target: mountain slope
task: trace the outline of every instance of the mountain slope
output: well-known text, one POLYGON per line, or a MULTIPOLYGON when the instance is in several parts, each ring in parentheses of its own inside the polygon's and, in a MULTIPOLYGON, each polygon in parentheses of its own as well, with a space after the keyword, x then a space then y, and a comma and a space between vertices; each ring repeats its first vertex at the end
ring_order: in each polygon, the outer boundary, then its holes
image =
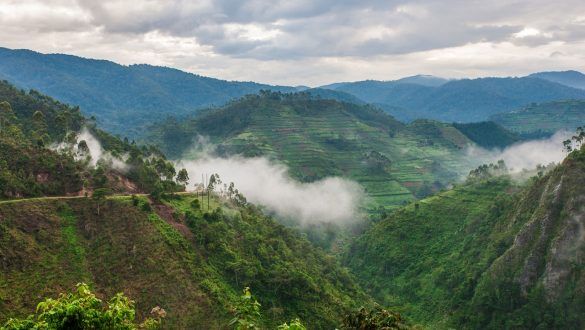
POLYGON ((333 88, 353 95, 367 102, 401 109, 405 109, 409 111, 393 111, 391 107, 388 112, 402 120, 412 120, 418 118, 426 118, 452 122, 471 122, 487 120, 493 114, 511 111, 529 103, 571 99, 585 99, 585 91, 537 78, 526 77, 522 78, 488 78, 453 80, 436 87, 413 84, 403 84, 395 82, 366 81, 342 84, 333 88))
POLYGON ((95 116, 104 128, 115 133, 121 133, 127 136, 135 136, 141 132, 142 125, 164 117, 170 114, 177 115, 212 105, 221 105, 236 97, 266 89, 293 91, 293 87, 279 87, 247 82, 232 82, 200 76, 169 68, 146 65, 137 65, 123 66, 109 61, 88 59, 74 56, 58 54, 43 54, 27 50, 12 50, 0 47, 0 78, 5 79, 21 88, 34 89, 67 103, 79 105, 85 114, 95 116))
POLYGON ((263 305, 264 325, 269 328, 296 317, 312 328, 332 328, 336 326, 344 310, 371 303, 344 269, 340 268, 333 258, 316 249, 296 232, 281 226, 252 206, 236 207, 228 202, 213 198, 210 213, 192 205, 195 196, 182 195, 159 204, 149 202, 145 198, 115 197, 101 202, 85 198, 73 199, 0 202, 0 324, 9 317, 26 315, 34 310, 38 297, 54 296, 82 281, 89 283, 98 294, 108 296, 122 291, 137 302, 138 317, 143 320, 153 306, 159 305, 167 311, 166 328, 210 329, 225 328, 243 287, 249 286, 263 305), (98 213, 96 203, 101 203, 98 213))
POLYGON ((174 176, 174 169, 155 148, 137 145, 110 135, 96 127, 95 123, 82 116, 79 109, 68 106, 40 93, 33 91, 27 93, 16 88, 4 81, 0 81, 0 199, 8 198, 57 195, 82 195, 98 188, 106 188, 120 192, 150 192, 163 184, 170 188, 178 188, 168 177, 174 176), (167 174, 167 180, 161 180, 163 168, 167 174))
POLYGON ((562 101, 537 104, 532 104, 521 109, 513 112, 494 115, 491 119, 501 125, 515 132, 527 135, 533 134, 552 134, 559 130, 565 130, 572 131, 585 122, 585 101, 577 100, 569 100, 567 101, 562 101))
POLYGON ((529 77, 539 78, 575 88, 585 89, 585 74, 573 70, 568 71, 563 71, 541 72, 535 73, 528 76, 529 77))
POLYGON ((384 303, 392 306, 431 328, 492 329, 512 328, 521 329, 548 328, 581 329, 585 324, 582 311, 585 305, 582 293, 585 288, 585 274, 582 267, 585 250, 581 229, 585 224, 583 201, 585 197, 585 150, 573 153, 559 166, 547 174, 533 178, 526 187, 521 187, 506 177, 473 180, 456 188, 405 207, 371 228, 352 246, 345 260, 366 288, 384 303))
POLYGON ((153 128, 153 141, 172 157, 180 157, 197 135, 209 136, 221 154, 241 154, 245 156, 266 156, 280 161, 288 166, 293 177, 305 181, 312 181, 329 176, 339 176, 352 178, 363 185, 372 199, 372 206, 379 205, 394 207, 417 196, 423 196, 458 178, 470 166, 462 150, 471 141, 451 125, 430 121, 418 121, 406 126, 373 107, 315 98, 307 94, 290 94, 264 93, 258 96, 248 96, 223 108, 206 111, 189 121, 169 121, 153 128))

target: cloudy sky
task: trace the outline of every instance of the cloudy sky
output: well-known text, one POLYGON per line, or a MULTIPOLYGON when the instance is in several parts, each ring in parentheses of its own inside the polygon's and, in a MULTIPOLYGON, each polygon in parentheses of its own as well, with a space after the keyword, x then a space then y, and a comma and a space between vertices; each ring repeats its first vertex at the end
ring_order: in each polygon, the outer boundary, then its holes
POLYGON ((585 0, 422 0, 418 1, 374 0, 153 0, 0 0, 0 46, 11 48, 26 48, 48 53, 59 52, 94 58, 109 59, 123 64, 144 63, 174 67, 199 74, 232 80, 249 80, 278 84, 313 86, 332 82, 371 79, 389 80, 413 74, 430 74, 453 78, 485 76, 515 76, 536 71, 570 69, 585 70, 585 0))

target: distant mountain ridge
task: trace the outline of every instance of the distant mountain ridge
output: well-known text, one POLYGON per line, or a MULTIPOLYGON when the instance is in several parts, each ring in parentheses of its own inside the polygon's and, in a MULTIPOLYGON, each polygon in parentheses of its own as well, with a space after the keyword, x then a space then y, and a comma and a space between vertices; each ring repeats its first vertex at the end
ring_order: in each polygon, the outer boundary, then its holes
MULTIPOLYGON (((436 86, 431 86, 419 83, 406 83, 398 81, 378 81, 370 80, 348 83, 328 85, 323 87, 345 92, 353 95, 369 103, 377 104, 383 109, 400 120, 409 121, 420 118, 425 118, 451 122, 473 122, 486 120, 492 115, 499 113, 509 112, 531 103, 536 103, 572 99, 585 99, 585 91, 536 77, 523 77, 519 78, 486 78, 451 80, 436 86)), ((410 79, 406 82, 416 82, 418 79, 410 79)))
POLYGON ((169 115, 180 115, 205 107, 222 105, 235 98, 265 89, 280 91, 295 91, 294 87, 274 86, 250 82, 242 82, 228 81, 200 76, 175 69, 142 64, 125 66, 110 61, 89 59, 64 54, 43 54, 28 50, 14 50, 0 47, 0 78, 5 79, 21 88, 34 89, 68 103, 80 106, 86 114, 96 116, 104 128, 117 133, 136 135, 143 124, 164 118, 169 115), (131 125, 140 127, 131 132, 131 125))
POLYGON ((574 70, 567 71, 559 71, 541 72, 532 74, 527 77, 538 78, 554 82, 571 87, 581 89, 585 89, 585 74, 574 70))

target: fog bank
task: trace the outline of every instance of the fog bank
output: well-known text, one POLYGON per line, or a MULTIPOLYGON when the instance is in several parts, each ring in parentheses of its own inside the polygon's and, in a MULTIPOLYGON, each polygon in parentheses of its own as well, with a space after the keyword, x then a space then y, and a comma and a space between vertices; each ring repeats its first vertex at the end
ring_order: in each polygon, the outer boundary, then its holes
POLYGON ((486 162, 495 162, 499 160, 504 160, 507 166, 511 172, 519 172, 525 169, 534 169, 538 164, 547 165, 554 162, 555 163, 562 161, 567 154, 563 150, 562 142, 570 137, 570 133, 563 131, 559 131, 549 138, 541 140, 533 140, 512 145, 502 150, 489 150, 474 146, 467 148, 467 156, 486 162))
POLYGON ((310 183, 301 183, 290 177, 286 166, 272 162, 265 158, 245 158, 237 156, 227 158, 223 158, 208 155, 196 160, 184 160, 177 163, 177 168, 186 168, 191 179, 189 188, 193 189, 194 184, 201 182, 201 175, 217 173, 224 183, 234 182, 235 186, 250 202, 262 205, 279 216, 297 220, 304 224, 310 223, 327 222, 342 224, 351 222, 359 219, 358 208, 363 196, 363 190, 360 185, 350 180, 339 178, 328 178, 310 183))

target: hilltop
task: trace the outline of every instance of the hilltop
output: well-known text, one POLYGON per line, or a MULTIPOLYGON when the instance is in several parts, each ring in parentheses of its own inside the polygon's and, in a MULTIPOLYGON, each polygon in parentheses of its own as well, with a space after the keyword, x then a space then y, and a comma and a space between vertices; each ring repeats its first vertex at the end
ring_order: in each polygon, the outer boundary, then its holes
POLYGON ((189 120, 171 120, 152 128, 153 134, 150 141, 156 144, 171 157, 193 157, 185 153, 193 146, 193 142, 198 135, 210 137, 221 155, 239 154, 247 157, 264 156, 277 160, 287 165, 292 176, 307 183, 332 175, 351 178, 362 184, 371 198, 371 206, 381 206, 392 208, 418 197, 427 195, 456 179, 471 166, 462 151, 472 141, 452 125, 431 121, 419 121, 406 125, 401 123, 374 107, 317 98, 305 93, 287 94, 265 92, 260 95, 250 95, 221 108, 205 111, 189 120))
POLYGON ((520 185, 506 176, 494 176, 494 172, 505 172, 505 168, 499 165, 477 169, 466 184, 417 202, 399 210, 370 229, 356 241, 345 257, 345 262, 359 278, 364 287, 383 303, 391 306, 430 328, 496 329, 509 328, 533 329, 538 328, 582 328, 585 323, 581 310, 585 307, 582 263, 585 250, 581 233, 584 222, 582 202, 585 197, 585 149, 571 153, 561 165, 544 174, 543 169, 525 185, 520 185))

